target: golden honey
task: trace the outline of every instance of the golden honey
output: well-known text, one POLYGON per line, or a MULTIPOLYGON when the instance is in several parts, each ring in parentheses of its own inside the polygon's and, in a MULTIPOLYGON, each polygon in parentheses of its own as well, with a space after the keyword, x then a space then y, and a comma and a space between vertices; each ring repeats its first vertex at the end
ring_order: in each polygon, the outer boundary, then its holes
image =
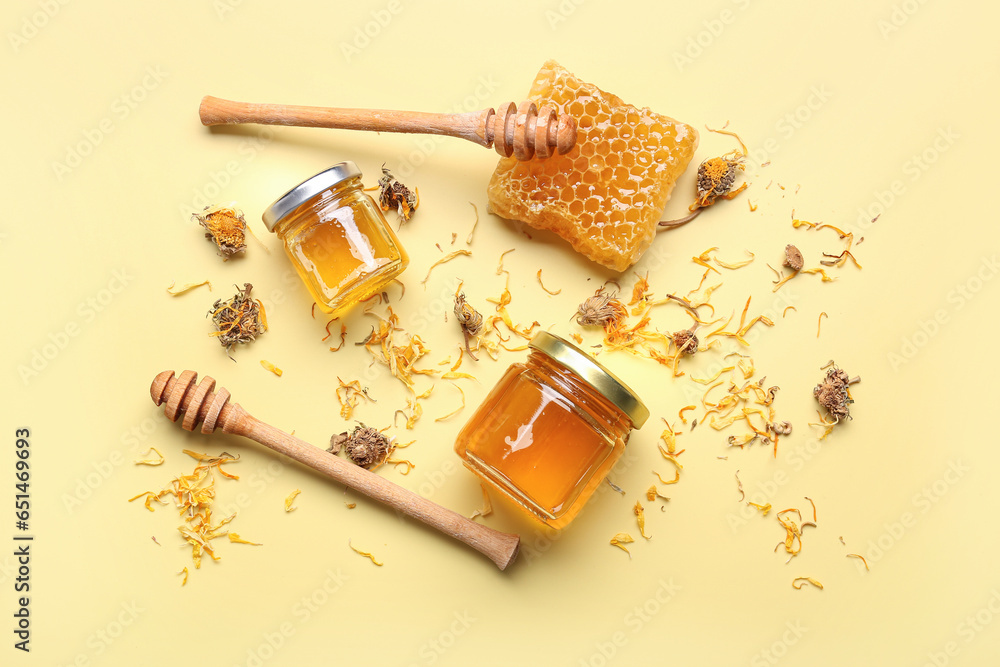
POLYGON ((625 384, 587 354, 561 338, 543 331, 532 338, 528 360, 511 366, 459 434, 454 448, 468 468, 505 494, 538 519, 557 529, 570 523, 622 455, 632 429, 641 427, 648 417, 648 409, 625 384))
POLYGON ((698 146, 698 133, 693 127, 649 110, 626 104, 622 99, 576 77, 552 60, 542 66, 527 97, 538 106, 550 105, 574 118, 578 127, 577 145, 566 154, 526 161, 501 158, 488 187, 490 210, 503 217, 523 221, 537 228, 551 230, 566 239, 578 253, 620 272, 634 264, 653 241, 658 223, 678 177, 684 172, 698 146))
POLYGON ((315 301, 324 312, 337 315, 362 300, 378 292, 406 268, 410 260, 374 200, 363 191, 360 169, 352 162, 342 162, 301 183, 274 202, 262 215, 265 225, 282 239, 286 253, 315 301))

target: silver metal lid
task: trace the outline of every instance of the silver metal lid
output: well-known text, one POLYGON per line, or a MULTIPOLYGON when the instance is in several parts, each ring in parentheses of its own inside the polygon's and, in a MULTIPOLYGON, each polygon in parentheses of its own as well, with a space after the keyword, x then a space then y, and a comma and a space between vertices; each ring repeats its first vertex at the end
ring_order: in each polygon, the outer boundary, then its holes
POLYGON ((346 161, 337 164, 304 181, 290 190, 280 197, 266 209, 262 216, 263 221, 268 231, 272 231, 281 219, 310 199, 330 188, 350 178, 359 177, 363 174, 353 161, 346 161))
POLYGON ((622 381, 610 371, 588 354, 564 339, 546 331, 538 331, 530 342, 529 346, 544 353, 580 376, 585 382, 596 390, 628 416, 637 430, 646 422, 650 414, 648 409, 637 395, 622 381))

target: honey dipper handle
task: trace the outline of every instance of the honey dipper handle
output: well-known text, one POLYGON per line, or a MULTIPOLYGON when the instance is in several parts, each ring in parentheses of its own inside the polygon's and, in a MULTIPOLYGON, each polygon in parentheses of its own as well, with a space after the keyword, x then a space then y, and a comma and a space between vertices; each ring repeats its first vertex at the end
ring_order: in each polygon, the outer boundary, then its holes
POLYGON ((207 96, 202 99, 199 111, 202 125, 238 124, 247 123, 344 129, 385 132, 432 134, 460 137, 486 147, 491 146, 479 128, 485 124, 485 117, 491 110, 458 114, 449 114, 369 109, 332 108, 292 105, 244 103, 207 96))
POLYGON ((371 472, 269 425, 247 414, 231 432, 246 436, 275 451, 296 460, 349 487, 385 504, 446 534, 465 543, 488 557, 503 571, 516 557, 519 546, 519 536, 498 531, 472 521, 454 512, 434 503, 371 472))

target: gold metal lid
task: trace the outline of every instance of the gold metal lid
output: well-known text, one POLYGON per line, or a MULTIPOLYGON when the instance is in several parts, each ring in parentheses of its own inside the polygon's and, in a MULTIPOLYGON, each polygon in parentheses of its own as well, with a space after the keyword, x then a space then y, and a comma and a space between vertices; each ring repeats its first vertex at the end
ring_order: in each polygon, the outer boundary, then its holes
POLYGON ((539 331, 528 344, 533 348, 544 353, 572 371, 611 402, 629 417, 635 429, 639 429, 649 417, 649 410, 635 393, 621 380, 587 353, 560 337, 545 331, 539 331))

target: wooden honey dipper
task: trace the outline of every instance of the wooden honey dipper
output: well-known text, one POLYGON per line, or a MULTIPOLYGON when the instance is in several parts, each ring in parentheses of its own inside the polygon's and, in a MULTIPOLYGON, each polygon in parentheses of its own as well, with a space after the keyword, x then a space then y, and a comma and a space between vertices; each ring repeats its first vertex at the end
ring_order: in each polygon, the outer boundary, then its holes
POLYGON ((205 126, 249 123, 294 126, 318 127, 386 132, 432 134, 460 137, 486 147, 494 146, 499 155, 525 161, 533 157, 548 158, 556 151, 562 155, 572 149, 577 139, 576 123, 571 116, 557 113, 554 107, 547 105, 538 108, 530 101, 523 102, 517 107, 512 103, 501 104, 496 110, 490 108, 476 112, 452 114, 384 110, 316 107, 289 105, 244 103, 207 96, 202 99, 199 111, 201 121, 205 126))
POLYGON ((176 377, 174 371, 165 371, 157 375, 150 387, 151 398, 156 405, 166 403, 165 414, 173 422, 184 416, 180 425, 191 432, 201 423, 201 433, 210 434, 218 427, 224 432, 247 437, 279 453, 294 459, 351 488, 362 493, 465 543, 488 557, 503 571, 515 558, 519 548, 519 536, 498 531, 477 523, 436 504, 369 471, 299 439, 253 417, 238 404, 229 402, 230 394, 225 388, 216 388, 214 379, 205 375, 197 385, 197 373, 188 369, 176 377))

